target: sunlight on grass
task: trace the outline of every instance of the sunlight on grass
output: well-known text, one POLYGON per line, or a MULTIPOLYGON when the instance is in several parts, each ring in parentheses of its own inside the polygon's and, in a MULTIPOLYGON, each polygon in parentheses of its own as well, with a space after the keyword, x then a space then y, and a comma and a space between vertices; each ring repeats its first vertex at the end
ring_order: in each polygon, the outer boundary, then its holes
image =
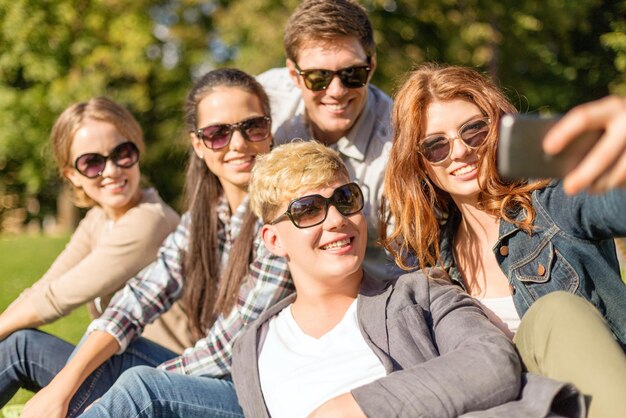
MULTIPOLYGON (((38 235, 36 236, 0 237, 0 265, 2 269, 0 280, 0 310, 4 310, 23 290, 35 282, 42 276, 65 246, 69 237, 47 237, 38 235)), ((75 344, 80 340, 89 322, 89 316, 85 307, 81 307, 66 317, 46 326, 41 327, 41 329, 75 344)), ((21 389, 7 405, 22 404, 32 397, 32 392, 21 389)))

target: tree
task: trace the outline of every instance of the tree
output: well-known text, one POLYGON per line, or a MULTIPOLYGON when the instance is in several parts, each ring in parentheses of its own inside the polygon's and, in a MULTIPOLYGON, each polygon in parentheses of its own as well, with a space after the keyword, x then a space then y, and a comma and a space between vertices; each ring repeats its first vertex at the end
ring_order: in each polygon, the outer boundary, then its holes
POLYGON ((48 144, 48 134, 55 118, 69 105, 96 95, 106 95, 126 105, 139 120, 144 129, 148 150, 142 161, 143 174, 156 184, 163 197, 170 202, 175 202, 180 192, 187 146, 186 135, 182 131, 181 107, 190 84, 192 71, 199 63, 210 62, 207 34, 211 29, 211 3, 192 1, 105 0, 101 1, 77 0, 42 1, 34 0, 0 0, 0 43, 3 49, 0 59, 0 123, 3 128, 0 134, 0 216, 17 211, 24 220, 54 212, 61 182, 57 177, 48 144), (24 208, 29 201, 35 201, 26 212, 24 208))
MULTIPOLYGON (((55 213, 61 182, 52 163, 47 137, 55 117, 70 104, 95 95, 106 95, 127 105, 143 125, 148 151, 141 162, 144 175, 156 185, 164 199, 181 210, 179 199, 189 138, 183 128, 181 107, 194 77, 217 66, 235 66, 254 74, 285 63, 282 41, 284 25, 299 0, 56 0, 0 0, 0 153, 0 231, 9 211, 17 222, 40 221, 47 214, 55 213)), ((576 104, 613 92, 626 94, 626 0, 609 2, 600 0, 439 0, 360 0, 369 13, 374 27, 378 53, 378 67, 373 82, 390 93, 404 73, 414 65, 427 60, 473 66, 497 78, 519 110, 562 112, 576 104)))
MULTIPOLYGON (((578 103, 604 95, 610 90, 624 92, 626 81, 626 19, 626 2, 604 2, 600 0, 548 0, 541 2, 530 0, 450 0, 432 1, 400 0, 360 0, 368 11, 374 28, 378 52, 378 68, 373 81, 388 92, 392 92, 400 77, 413 66, 425 60, 472 66, 487 72, 498 80, 521 110, 544 110, 562 112, 578 103)), ((277 52, 276 44, 282 44, 282 33, 270 32, 272 26, 282 29, 296 2, 271 0, 233 0, 219 14, 216 27, 223 39, 237 50, 232 63, 255 73, 273 66, 284 65, 284 55, 277 52)))

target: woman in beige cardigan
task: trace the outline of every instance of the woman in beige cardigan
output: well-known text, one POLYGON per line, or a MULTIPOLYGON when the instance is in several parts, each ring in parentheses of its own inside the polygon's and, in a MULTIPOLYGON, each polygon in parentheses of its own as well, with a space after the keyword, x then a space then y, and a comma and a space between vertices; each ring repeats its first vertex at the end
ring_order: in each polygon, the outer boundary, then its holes
POLYGON ((163 201, 154 188, 142 189, 140 183, 139 157, 144 148, 143 134, 139 124, 130 112, 122 106, 104 97, 97 97, 68 107, 59 117, 52 130, 51 139, 55 158, 62 176, 72 186, 75 205, 91 208, 80 223, 67 246, 40 280, 20 295, 0 316, 0 346, 7 343, 6 338, 16 331, 35 327, 52 322, 70 313, 74 309, 88 302, 91 315, 97 317, 107 305, 113 293, 122 287, 125 282, 153 260, 162 241, 177 226, 179 215, 163 201))

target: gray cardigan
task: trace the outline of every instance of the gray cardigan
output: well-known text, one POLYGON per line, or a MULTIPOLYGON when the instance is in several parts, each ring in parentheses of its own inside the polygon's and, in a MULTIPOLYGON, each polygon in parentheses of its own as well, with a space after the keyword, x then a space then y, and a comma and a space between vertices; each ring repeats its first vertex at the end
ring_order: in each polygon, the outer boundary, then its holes
MULTIPOLYGON (((548 416, 555 398, 566 396, 573 401, 575 411, 569 411, 567 416, 580 416, 585 413, 583 400, 571 386, 537 376, 522 374, 520 361, 511 342, 486 317, 472 297, 443 279, 448 278, 442 270, 431 269, 428 278, 420 271, 404 275, 396 280, 381 282, 365 277, 359 291, 357 313, 362 334, 387 371, 387 376, 350 391, 367 417, 457 417, 464 414, 468 416, 541 417, 548 416)), ((258 369, 258 355, 267 331, 269 320, 295 299, 292 295, 262 314, 237 341, 233 355, 232 376, 240 403, 247 417, 269 417, 261 390, 258 369)))

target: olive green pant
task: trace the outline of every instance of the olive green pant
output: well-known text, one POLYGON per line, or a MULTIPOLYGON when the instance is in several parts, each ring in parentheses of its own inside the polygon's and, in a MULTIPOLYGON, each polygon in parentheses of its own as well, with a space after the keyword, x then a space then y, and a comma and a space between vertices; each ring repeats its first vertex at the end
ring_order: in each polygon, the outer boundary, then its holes
POLYGON ((534 303, 524 316, 514 338, 514 342, 528 371, 561 381, 572 383, 586 396, 589 418, 626 416, 626 355, 614 338, 606 323, 595 307, 583 298, 564 292, 554 292, 543 297, 534 303))

